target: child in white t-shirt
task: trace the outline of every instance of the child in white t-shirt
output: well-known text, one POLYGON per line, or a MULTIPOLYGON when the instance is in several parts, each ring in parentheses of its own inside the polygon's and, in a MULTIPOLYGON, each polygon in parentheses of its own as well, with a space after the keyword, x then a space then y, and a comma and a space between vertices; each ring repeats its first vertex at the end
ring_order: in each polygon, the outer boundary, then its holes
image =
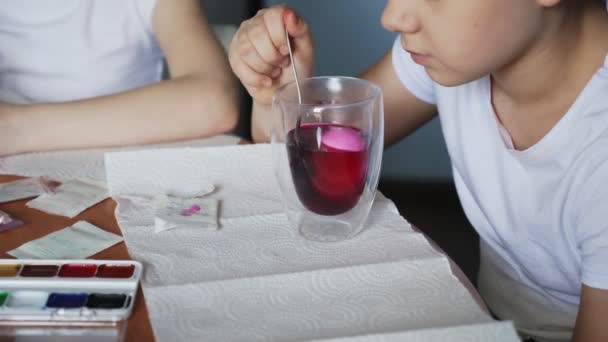
MULTIPOLYGON (((482 262, 478 287, 493 312, 501 319, 513 320, 522 334, 540 340, 608 341, 608 277, 608 170, 608 16, 604 3, 597 0, 389 0, 381 20, 387 29, 401 33, 391 52, 361 76, 380 85, 384 92, 387 144, 394 143, 433 118, 438 111, 453 167, 454 179, 464 210, 481 237, 482 262)), ((313 43, 306 22, 286 7, 278 6, 263 11, 242 25, 232 44, 230 58, 232 68, 254 98, 253 135, 258 142, 268 140, 272 97, 278 87, 293 80, 289 65, 284 23, 293 41, 296 63, 302 75, 311 77, 314 63, 313 43)))
POLYGON ((208 136, 231 130, 236 123, 238 115, 237 89, 224 52, 204 18, 198 0, 57 0, 53 1, 20 0, 0 2, 0 156, 35 151, 152 143, 208 136), (168 66, 171 79, 160 82, 164 58, 168 66))

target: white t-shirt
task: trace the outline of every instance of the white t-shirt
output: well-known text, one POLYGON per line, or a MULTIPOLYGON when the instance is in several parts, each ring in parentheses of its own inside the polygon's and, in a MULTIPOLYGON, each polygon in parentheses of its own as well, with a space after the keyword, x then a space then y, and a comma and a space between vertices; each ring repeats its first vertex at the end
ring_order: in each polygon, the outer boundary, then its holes
POLYGON ((163 56, 152 30, 152 15, 156 0, 55 0, 51 1, 29 0, 18 0, 0 2, 0 101, 23 104, 72 101, 116 93, 158 82, 161 78, 163 56))
POLYGON ((514 321, 519 330, 539 339, 566 340, 571 337, 577 313, 582 283, 595 288, 608 290, 608 146, 608 60, 589 82, 569 111, 543 139, 525 151, 514 150, 509 134, 498 121, 491 102, 491 82, 489 76, 460 86, 444 87, 432 81, 422 66, 415 64, 397 39, 393 48, 393 63, 397 74, 407 89, 423 101, 437 105, 442 128, 451 160, 455 184, 466 215, 481 237, 481 265, 479 283, 480 292, 494 313, 501 318, 514 321))

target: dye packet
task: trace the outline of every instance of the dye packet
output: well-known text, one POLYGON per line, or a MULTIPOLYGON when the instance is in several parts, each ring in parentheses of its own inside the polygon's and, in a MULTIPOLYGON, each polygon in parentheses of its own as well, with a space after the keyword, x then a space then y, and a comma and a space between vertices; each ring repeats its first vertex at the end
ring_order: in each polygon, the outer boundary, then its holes
POLYGON ((73 218, 85 210, 109 197, 109 194, 103 183, 90 180, 81 180, 75 179, 64 183, 55 189, 53 193, 46 193, 26 204, 30 208, 36 209, 50 214, 64 216, 69 218, 73 218))
POLYGON ((48 193, 53 193, 58 183, 50 181, 43 177, 38 177, 34 178, 28 178, 1 184, 0 185, 0 203, 10 202, 39 196, 48 193))
POLYGON ((22 221, 12 217, 7 213, 0 211, 0 232, 6 231, 12 229, 17 228, 23 225, 25 223, 22 221))
POLYGON ((17 258, 22 259, 85 259, 122 241, 122 237, 99 228, 85 221, 79 221, 74 225, 47 235, 35 240, 30 241, 7 253, 17 258))
POLYGON ((218 229, 218 213, 219 201, 216 199, 206 199, 198 197, 194 198, 184 198, 163 195, 154 197, 155 213, 155 232, 158 233, 174 229, 183 228, 218 229))

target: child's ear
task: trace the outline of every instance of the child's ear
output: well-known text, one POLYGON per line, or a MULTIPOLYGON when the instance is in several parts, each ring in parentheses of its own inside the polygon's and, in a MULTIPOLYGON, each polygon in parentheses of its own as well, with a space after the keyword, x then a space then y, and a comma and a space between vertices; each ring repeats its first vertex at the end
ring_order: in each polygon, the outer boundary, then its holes
POLYGON ((545 7, 552 7, 557 5, 563 1, 559 0, 536 0, 536 1, 540 6, 545 7))

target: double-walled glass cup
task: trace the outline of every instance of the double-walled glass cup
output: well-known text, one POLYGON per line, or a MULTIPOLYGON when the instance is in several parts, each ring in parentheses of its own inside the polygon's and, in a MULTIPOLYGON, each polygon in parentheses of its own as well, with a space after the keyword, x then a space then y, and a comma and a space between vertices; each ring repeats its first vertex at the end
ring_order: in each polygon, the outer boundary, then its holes
POLYGON ((272 140, 275 157, 275 167, 283 197, 285 210, 290 222, 306 238, 319 241, 338 241, 350 238, 361 232, 372 206, 377 188, 382 158, 384 135, 384 120, 382 92, 379 87, 365 80, 345 77, 319 77, 301 80, 302 100, 300 105, 295 83, 287 84, 278 90, 273 103, 272 140))

